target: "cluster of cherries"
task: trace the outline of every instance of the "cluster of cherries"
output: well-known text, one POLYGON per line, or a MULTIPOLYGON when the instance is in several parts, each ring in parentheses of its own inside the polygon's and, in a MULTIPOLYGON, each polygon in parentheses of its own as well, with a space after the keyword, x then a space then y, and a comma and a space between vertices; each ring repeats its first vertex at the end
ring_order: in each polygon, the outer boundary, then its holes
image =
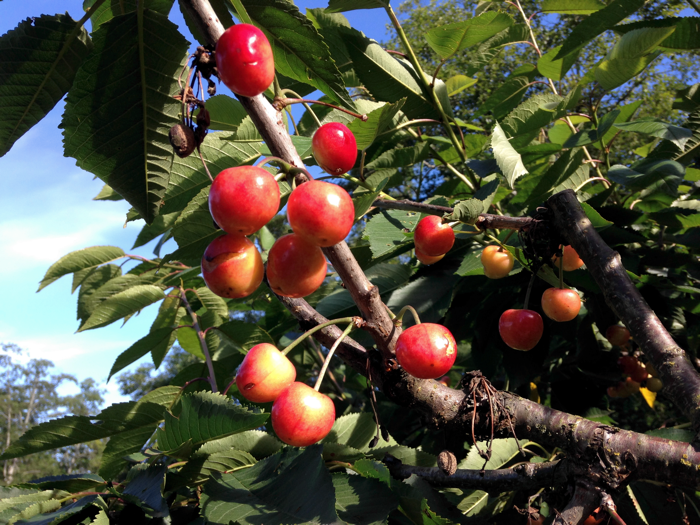
MULTIPOLYGON (((657 377, 658 373, 650 363, 646 365, 632 354, 627 354, 621 356, 618 360, 618 365, 625 379, 614 386, 608 387, 607 392, 610 397, 617 398, 625 398, 630 396, 639 392, 641 385, 645 386, 648 390, 655 393, 660 391, 663 387, 663 382, 657 377)), ((611 325, 606 331, 605 336, 612 345, 627 348, 630 340, 630 332, 626 327, 618 325, 611 325)))

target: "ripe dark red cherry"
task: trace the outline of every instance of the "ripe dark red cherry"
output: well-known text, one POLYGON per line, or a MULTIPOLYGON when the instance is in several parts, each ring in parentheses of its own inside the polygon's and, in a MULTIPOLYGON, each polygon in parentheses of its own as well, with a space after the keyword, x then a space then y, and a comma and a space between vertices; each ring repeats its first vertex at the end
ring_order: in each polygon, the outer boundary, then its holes
POLYGON ((224 84, 236 94, 248 97, 254 97, 265 91, 273 81, 275 72, 273 55, 270 43, 262 31, 253 25, 247 24, 238 24, 228 28, 218 40, 216 48, 216 60, 219 77, 224 84))
POLYGON ((274 403, 271 412, 271 422, 277 436, 284 442, 290 445, 300 447, 311 445, 324 438, 332 429, 335 419, 335 408, 332 400, 327 396, 316 391, 305 383, 295 382, 285 388, 274 403))
POLYGON ((296 187, 291 194, 288 201, 287 212, 289 222, 294 232, 308 241, 318 246, 327 247, 338 243, 345 239, 350 231, 354 222, 354 207, 351 197, 342 187, 326 182, 313 180, 296 187))
POLYGON ((212 292, 222 297, 231 298, 242 298, 254 292, 262 281, 264 270, 261 256, 254 244, 243 235, 227 234, 214 239, 205 250, 201 263, 203 279, 212 292))
POLYGON ((250 401, 258 403, 263 403, 275 401, 283 390, 293 383, 296 377, 296 371, 291 361, 274 346, 268 343, 262 343, 252 347, 246 355, 238 370, 235 378, 237 386, 241 394, 250 401))
POLYGON ((292 233, 279 238, 270 249, 267 262, 267 276, 270 287, 278 295, 295 298, 304 297, 316 291, 324 281, 327 271, 327 263, 322 251, 318 246, 310 243, 295 233, 292 233))
POLYGON ((581 306, 581 300, 578 294, 574 291, 570 289, 556 288, 548 288, 543 294, 541 301, 541 305, 545 315, 551 319, 558 322, 565 322, 574 319, 579 313, 581 306))
POLYGON ((397 340, 395 349, 398 362, 412 376, 423 379, 434 379, 442 376, 450 370, 456 360, 457 352, 457 346, 454 338, 449 330, 442 325, 431 323, 424 323, 412 326, 403 331, 397 340))
POLYGON ((481 262, 484 268, 484 275, 491 279, 498 279, 506 277, 514 267, 514 256, 508 251, 496 245, 491 245, 484 248, 481 257, 481 262))
POLYGON ((535 347, 541 338, 543 331, 543 322, 541 317, 538 313, 531 310, 519 309, 509 309, 502 314, 499 320, 499 332, 504 342, 510 347, 517 350, 528 351, 535 347))
POLYGON ((209 196, 209 209, 214 220, 225 232, 249 235, 256 232, 271 220, 278 211, 280 202, 280 194, 278 184, 270 173, 261 168, 250 166, 241 166, 223 170, 217 175, 212 184, 209 196))
POLYGON ((455 239, 454 232, 451 227, 443 222, 441 217, 433 215, 422 218, 415 230, 414 241, 416 248, 424 254, 433 257, 446 254, 453 246, 455 239))
POLYGON ((605 332, 605 336, 612 345, 617 346, 625 346, 630 338, 630 332, 626 327, 618 325, 610 325, 605 332))
POLYGON ((347 172, 354 166, 357 156, 357 148, 355 136, 344 124, 336 122, 332 122, 322 125, 315 133, 312 140, 312 149, 314 157, 323 170, 332 175, 341 175, 347 172))

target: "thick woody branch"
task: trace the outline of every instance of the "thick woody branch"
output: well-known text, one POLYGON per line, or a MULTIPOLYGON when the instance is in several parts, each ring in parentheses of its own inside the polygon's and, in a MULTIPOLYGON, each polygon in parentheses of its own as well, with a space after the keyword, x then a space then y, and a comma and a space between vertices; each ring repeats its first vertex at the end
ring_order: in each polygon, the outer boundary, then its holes
POLYGON ((567 190, 551 196, 546 203, 553 213, 553 222, 563 239, 576 250, 604 294, 606 301, 613 311, 630 331, 635 341, 659 372, 664 384, 664 391, 679 407, 692 422, 696 435, 700 432, 700 377, 686 354, 677 344, 647 303, 631 280, 622 264, 620 256, 607 245, 596 231, 580 205, 573 191, 567 190))
POLYGON ((573 496, 569 503, 561 513, 557 513, 553 525, 577 525, 582 522, 598 507, 600 499, 600 493, 591 483, 584 479, 580 479, 576 484, 573 496))

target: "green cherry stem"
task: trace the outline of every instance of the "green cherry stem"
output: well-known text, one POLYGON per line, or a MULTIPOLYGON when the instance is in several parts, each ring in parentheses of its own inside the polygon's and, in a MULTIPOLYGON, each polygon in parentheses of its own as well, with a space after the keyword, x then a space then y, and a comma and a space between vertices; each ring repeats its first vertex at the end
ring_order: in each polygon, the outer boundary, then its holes
POLYGON ((267 163, 272 162, 278 162, 282 164, 282 171, 287 173, 292 167, 288 162, 281 158, 274 156, 265 156, 267 157, 262 157, 252 165, 258 167, 260 167, 267 163))
POLYGON ((212 392, 216 393, 218 392, 212 358, 211 358, 205 338, 205 333, 201 330, 196 313, 192 309, 190 304, 186 297, 186 293, 182 285, 180 288, 180 296, 181 300, 193 321, 193 327, 196 332, 202 351, 204 355, 209 374, 209 380, 212 392))
POLYGON ((417 325, 421 324, 420 319, 416 311, 412 306, 406 304, 400 311, 396 317, 393 322, 396 326, 400 326, 402 323, 402 319, 406 311, 410 311, 415 321, 416 326, 417 325))
POLYGON ((342 341, 356 326, 353 318, 349 318, 352 319, 344 331, 338 338, 330 349, 325 359, 324 363, 320 372, 317 380, 314 386, 314 390, 319 391, 321 384, 327 370, 332 357, 336 350, 338 348, 342 341))
POLYGON ((352 316, 343 318, 332 320, 326 322, 318 325, 309 330, 303 334, 291 343, 283 350, 282 349, 282 354, 286 355, 294 348, 302 342, 309 336, 318 331, 329 326, 339 324, 348 323, 352 323, 354 318, 352 316))
POLYGON ((528 307, 531 291, 536 277, 536 273, 532 273, 528 286, 525 298, 524 305, 523 309, 527 311, 528 307))
POLYGON ((340 111, 366 122, 368 118, 366 114, 360 114, 329 103, 316 100, 297 98, 276 98, 273 103, 274 107, 279 110, 291 104, 300 103, 305 105, 312 104, 320 105, 332 108, 340 111))

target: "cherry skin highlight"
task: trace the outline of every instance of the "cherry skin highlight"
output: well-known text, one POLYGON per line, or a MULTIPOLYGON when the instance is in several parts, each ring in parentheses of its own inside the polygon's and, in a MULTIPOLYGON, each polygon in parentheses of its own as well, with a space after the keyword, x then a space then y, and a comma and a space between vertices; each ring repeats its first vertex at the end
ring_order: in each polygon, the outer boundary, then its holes
POLYGON ((617 346, 625 346, 630 339, 630 332, 626 327, 618 325, 610 325, 605 332, 605 336, 612 345, 617 346))
POLYGON ((543 331, 543 322, 541 317, 538 313, 531 310, 519 309, 509 309, 502 314, 499 320, 499 332, 504 342, 510 347, 516 350, 528 351, 535 347, 541 338, 543 331))
POLYGON ((255 291, 262 281, 264 270, 261 256, 254 244, 248 239, 241 235, 227 234, 214 239, 206 249, 202 258, 202 274, 206 284, 214 294, 227 298, 240 298, 248 296, 255 291))
POLYGON ((570 289, 556 288, 549 288, 542 294, 541 305, 545 315, 551 319, 558 322, 564 322, 569 321, 577 317, 581 307, 581 300, 578 294, 574 291, 570 289))
POLYGON ((262 343, 252 347, 246 355, 235 377, 236 384, 242 396, 251 401, 257 403, 265 403, 274 401, 284 389, 294 382, 296 375, 296 371, 291 361, 274 346, 268 343, 262 343))
POLYGON ((442 376, 450 370, 457 358, 457 345, 450 331, 442 325, 431 323, 424 323, 412 326, 403 331, 398 338, 395 349, 398 362, 410 375, 422 379, 434 379, 442 376))
POLYGON ((290 195, 287 206, 287 213, 289 222, 294 232, 313 244, 323 247, 331 246, 344 240, 352 228, 354 221, 354 207, 351 197, 342 187, 326 182, 313 180, 300 185, 290 195))
MULTIPOLYGON (((573 271, 583 266, 584 262, 580 258, 574 248, 569 245, 565 245, 563 249, 563 259, 562 266, 564 271, 573 271)), ((559 268, 559 256, 554 256, 553 261, 555 267, 559 268)))
POLYGON ((348 172, 354 165, 357 157, 357 149, 356 140, 353 133, 344 124, 336 122, 331 122, 321 126, 315 133, 312 140, 312 149, 313 155, 321 168, 328 173, 332 175, 341 175, 348 172))
POLYGON ((438 256, 446 254, 453 246, 455 239, 454 232, 450 226, 442 222, 442 217, 431 215, 420 220, 415 230, 414 241, 417 250, 428 256, 438 256))
POLYGON ((216 60, 219 77, 224 84, 236 94, 248 97, 254 97, 265 91, 273 81, 275 72, 273 55, 270 43, 262 31, 253 25, 247 24, 238 24, 228 28, 218 40, 216 48, 216 60))
POLYGON ((223 170, 217 175, 212 184, 209 195, 209 208, 214 221, 227 233, 249 235, 256 232, 271 220, 278 211, 280 202, 280 194, 278 184, 270 173, 261 168, 250 166, 242 166, 223 170))
POLYGON ((318 246, 310 243, 295 233, 292 233, 279 238, 269 251, 267 263, 267 276, 270 287, 276 294, 288 297, 299 298, 309 295, 318 289, 325 279, 327 272, 327 263, 322 251, 318 246))
POLYGON ((279 439, 290 445, 300 447, 307 446, 317 442, 326 437, 332 428, 335 421, 335 408, 332 400, 327 396, 316 391, 304 383, 294 382, 283 391, 274 403, 271 412, 271 419, 272 425, 279 439))
POLYGON ((481 261, 484 268, 484 275, 491 279, 498 279, 506 277, 514 267, 514 256, 508 251, 496 245, 489 245, 482 250, 481 261))
POLYGON ((415 252, 416 257, 422 264, 429 265, 433 264, 444 258, 445 254, 440 255, 436 256, 431 256, 427 255, 422 252, 416 247, 415 252))

